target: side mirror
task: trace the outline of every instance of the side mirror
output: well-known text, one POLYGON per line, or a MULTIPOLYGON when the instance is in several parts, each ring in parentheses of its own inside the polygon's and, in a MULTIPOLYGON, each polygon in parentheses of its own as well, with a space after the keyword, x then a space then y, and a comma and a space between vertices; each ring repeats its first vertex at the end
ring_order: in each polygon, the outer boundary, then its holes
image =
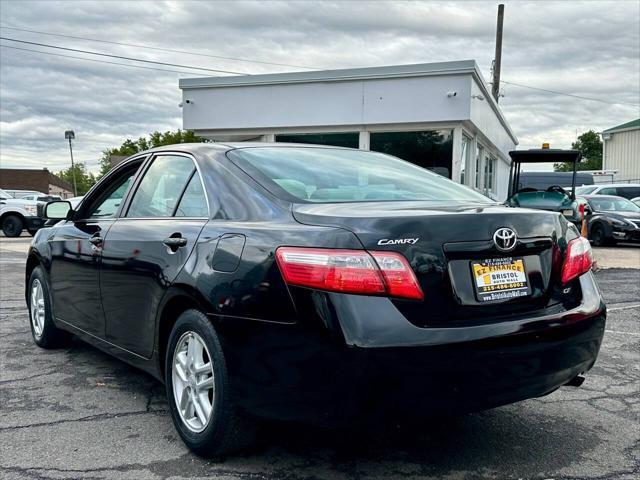
POLYGON ((591 215, 593 212, 591 208, 587 205, 585 205, 584 210, 586 216, 591 215))
POLYGON ((45 212, 44 216, 49 219, 63 220, 68 218, 69 213, 73 210, 70 202, 66 201, 54 201, 48 203, 45 208, 45 212))

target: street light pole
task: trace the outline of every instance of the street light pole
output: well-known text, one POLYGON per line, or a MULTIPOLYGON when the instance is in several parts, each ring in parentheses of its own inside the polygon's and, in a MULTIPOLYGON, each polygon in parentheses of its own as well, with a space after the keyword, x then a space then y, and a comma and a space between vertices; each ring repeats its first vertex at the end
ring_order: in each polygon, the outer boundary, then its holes
POLYGON ((73 184, 74 190, 74 196, 78 196, 77 192, 76 177, 74 163, 72 148, 72 141, 75 137, 74 131, 72 130, 68 130, 66 131, 65 132, 65 138, 68 139, 69 143, 71 161, 72 171, 73 184))

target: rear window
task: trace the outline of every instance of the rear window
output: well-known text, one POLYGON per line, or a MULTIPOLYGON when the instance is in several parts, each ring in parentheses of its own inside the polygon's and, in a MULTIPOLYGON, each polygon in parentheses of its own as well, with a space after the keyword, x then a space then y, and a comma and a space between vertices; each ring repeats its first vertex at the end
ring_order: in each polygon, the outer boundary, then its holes
POLYGON ((326 203, 369 201, 424 200, 436 202, 456 202, 493 203, 490 199, 470 189, 420 167, 388 155, 367 151, 327 148, 283 147, 257 147, 232 150, 227 155, 234 163, 276 196, 299 202, 326 203))
MULTIPOLYGON (((576 194, 579 195, 587 195, 593 192, 597 187, 576 187, 576 194)), ((570 191, 570 186, 569 189, 570 191)))

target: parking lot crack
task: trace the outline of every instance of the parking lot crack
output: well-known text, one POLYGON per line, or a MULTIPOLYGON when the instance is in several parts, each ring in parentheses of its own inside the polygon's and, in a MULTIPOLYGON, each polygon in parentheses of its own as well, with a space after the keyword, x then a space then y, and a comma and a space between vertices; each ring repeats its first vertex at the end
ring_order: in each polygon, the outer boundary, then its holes
POLYGON ((148 410, 144 410, 116 413, 107 413, 94 415, 73 419, 65 419, 49 422, 39 422, 31 424, 10 426, 8 427, 0 427, 0 432, 40 427, 52 426, 69 423, 80 422, 90 422, 126 417, 141 415, 167 413, 167 410, 162 409, 152 410, 148 410))

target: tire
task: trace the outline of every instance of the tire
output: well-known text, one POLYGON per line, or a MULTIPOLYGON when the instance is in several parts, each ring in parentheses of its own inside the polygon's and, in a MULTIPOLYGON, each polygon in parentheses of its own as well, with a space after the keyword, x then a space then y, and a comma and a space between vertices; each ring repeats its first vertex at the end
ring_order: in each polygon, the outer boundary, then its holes
POLYGON ((32 272, 29 280, 28 299, 30 326, 33 340, 39 347, 47 349, 57 348, 67 345, 71 337, 69 333, 59 329, 53 324, 49 285, 42 267, 38 266, 32 272))
POLYGON ((5 236, 10 237, 18 237, 22 233, 23 227, 23 221, 19 216, 15 215, 9 215, 5 217, 2 223, 2 230, 5 236))
POLYGON ((590 236, 594 246, 599 246, 597 247, 603 246, 607 244, 607 240, 604 229, 601 225, 597 224, 591 229, 590 236))
POLYGON ((187 310, 179 316, 170 334, 165 361, 165 377, 166 391, 169 408, 175 427, 185 444, 195 453, 203 457, 220 459, 251 444, 255 436, 255 425, 245 417, 238 414, 231 395, 227 367, 219 339, 209 319, 198 310, 187 310), (198 391, 195 384, 209 379, 212 387, 198 391), (192 344, 194 354, 190 353, 192 344), (196 365, 201 372, 196 372, 196 365), (201 411, 196 410, 196 403, 201 411), (178 407, 181 402, 184 408, 178 407))

